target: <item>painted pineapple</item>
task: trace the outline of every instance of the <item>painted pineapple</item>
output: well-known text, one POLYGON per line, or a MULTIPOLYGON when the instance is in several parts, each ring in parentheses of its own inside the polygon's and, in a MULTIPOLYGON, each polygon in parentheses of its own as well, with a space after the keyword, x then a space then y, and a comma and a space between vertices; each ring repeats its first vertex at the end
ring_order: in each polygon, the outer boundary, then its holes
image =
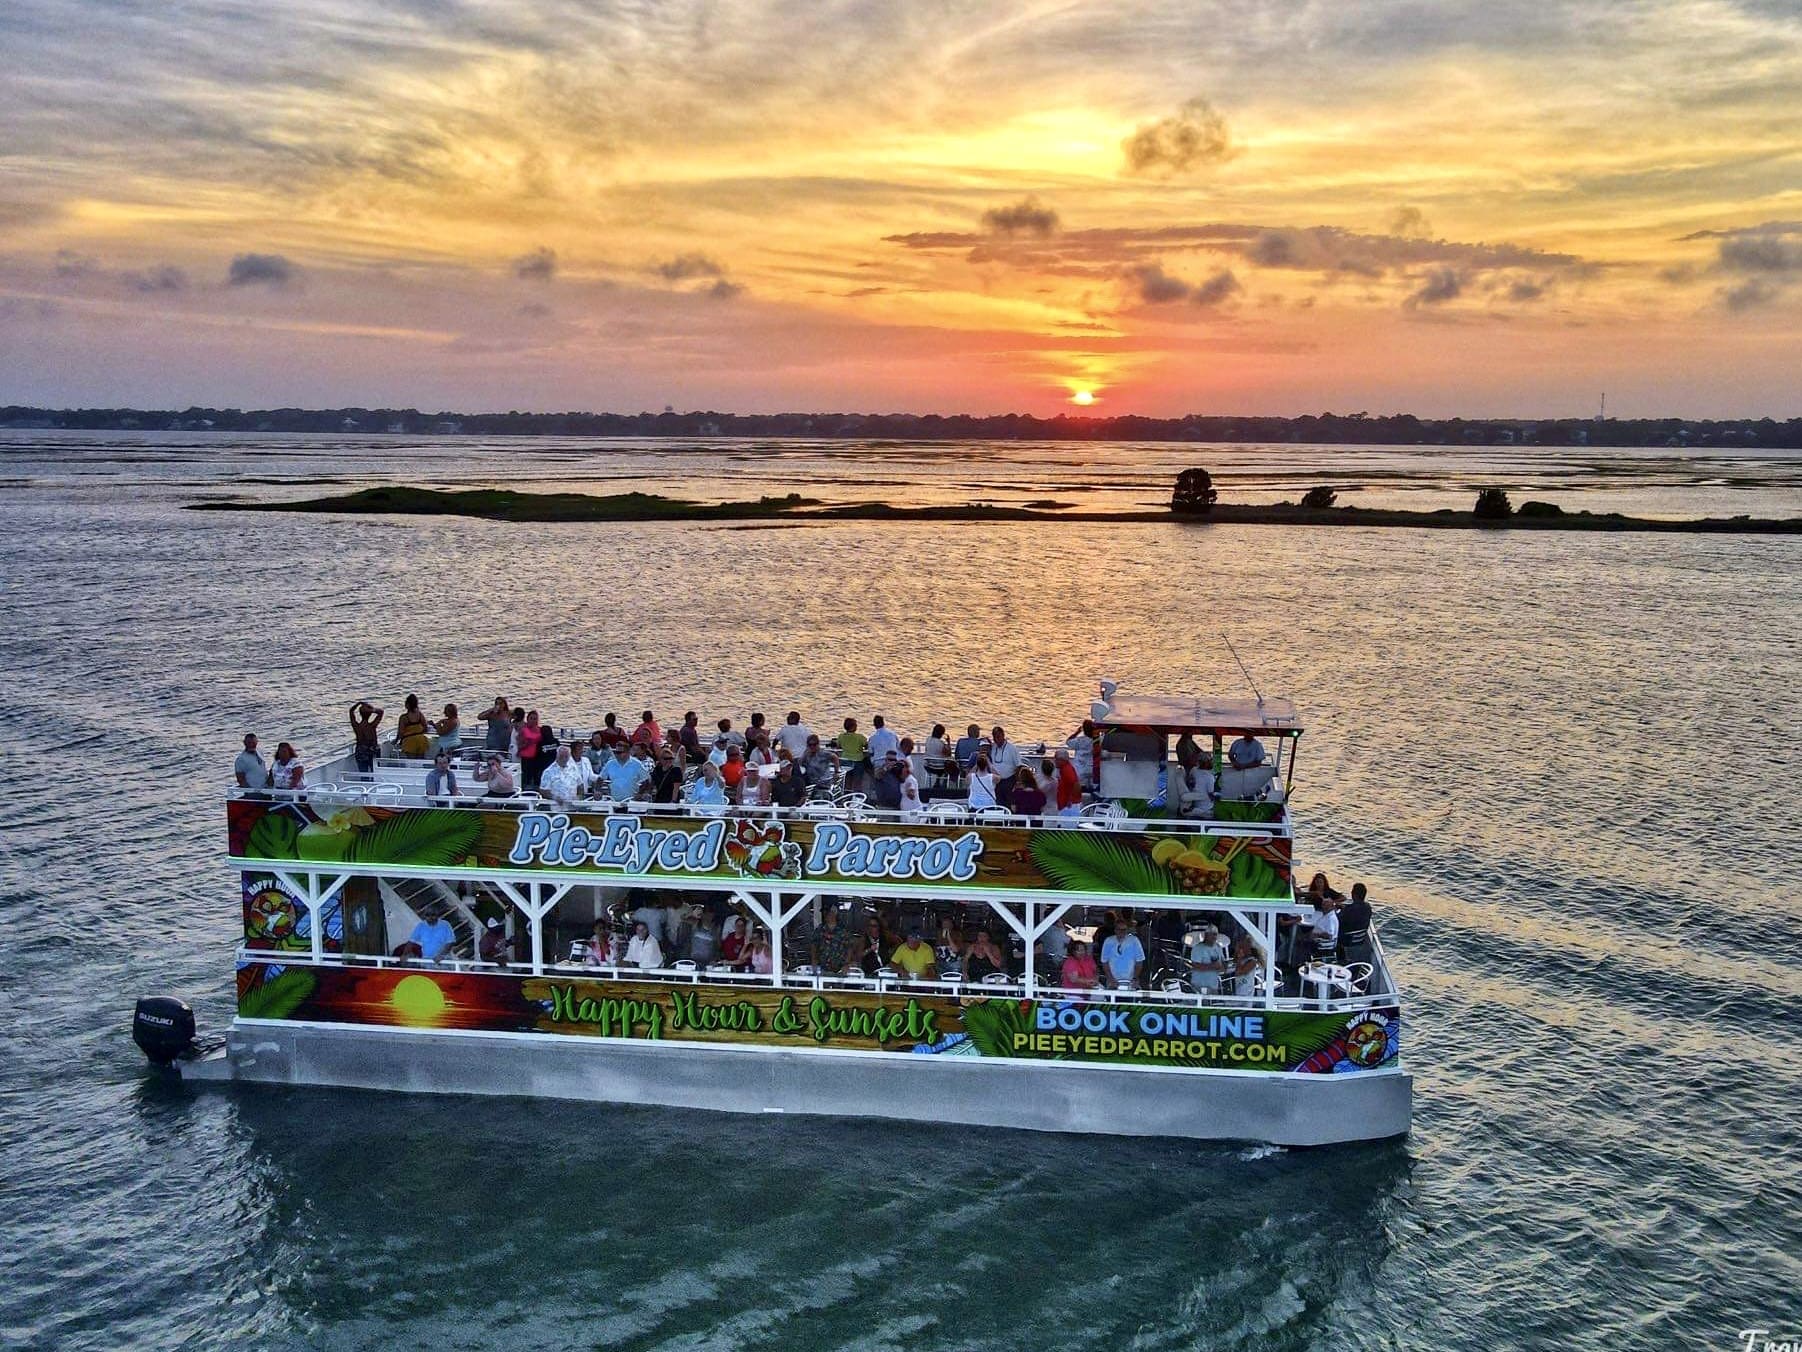
POLYGON ((1158 842, 1151 852, 1153 862, 1164 866, 1176 876, 1180 893, 1191 895, 1226 895, 1229 889, 1231 874, 1230 867, 1180 838, 1168 838, 1158 842))

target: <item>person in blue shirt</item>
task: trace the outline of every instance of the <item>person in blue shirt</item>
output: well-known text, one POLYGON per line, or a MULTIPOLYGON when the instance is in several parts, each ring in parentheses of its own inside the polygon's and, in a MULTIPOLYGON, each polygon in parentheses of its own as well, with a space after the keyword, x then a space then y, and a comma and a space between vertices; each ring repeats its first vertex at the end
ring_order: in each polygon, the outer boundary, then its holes
POLYGON ((1228 751, 1229 762, 1235 768, 1248 769, 1261 765, 1265 759, 1265 750, 1261 743, 1251 732, 1247 731, 1231 744, 1228 751))
POLYGON ((868 739, 867 751, 871 763, 880 773, 890 752, 899 754, 900 742, 898 735, 888 728, 882 715, 876 715, 873 719, 873 730, 868 739))
POLYGON ((724 810, 728 801, 726 787, 717 765, 710 759, 702 763, 700 775, 685 791, 688 803, 709 815, 716 815, 724 810))
POLYGON ((441 750, 435 754, 433 767, 427 774, 425 782, 425 794, 428 800, 454 800, 459 792, 457 780, 448 754, 441 750))
POLYGON ((1103 981, 1108 986, 1127 989, 1137 988, 1145 960, 1145 951, 1137 935, 1133 934, 1127 919, 1117 916, 1113 934, 1106 938, 1101 950, 1101 973, 1103 981))
POLYGON ((967 726, 966 735, 958 739, 953 750, 953 757, 964 774, 968 774, 974 766, 976 759, 982 748, 980 725, 973 723, 967 726))
POLYGON ((631 755, 629 745, 621 743, 614 746, 614 758, 602 767, 598 778, 605 785, 610 796, 618 802, 633 799, 649 781, 650 773, 644 763, 631 755))
POLYGON ((455 933, 448 920, 441 917, 431 921, 420 920, 414 927, 409 937, 409 942, 418 947, 421 957, 428 961, 435 961, 449 950, 455 941, 455 933))

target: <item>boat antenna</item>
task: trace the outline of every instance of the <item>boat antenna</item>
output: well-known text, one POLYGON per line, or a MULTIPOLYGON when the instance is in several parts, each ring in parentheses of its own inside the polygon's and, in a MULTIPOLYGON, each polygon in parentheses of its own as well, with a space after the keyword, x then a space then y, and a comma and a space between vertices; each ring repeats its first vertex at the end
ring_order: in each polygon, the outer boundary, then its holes
POLYGON ((1257 706, 1261 709, 1264 705, 1264 698, 1236 650, 1229 636, 1223 632, 1222 637, 1234 658, 1246 680, 1253 690, 1256 697, 1257 706))

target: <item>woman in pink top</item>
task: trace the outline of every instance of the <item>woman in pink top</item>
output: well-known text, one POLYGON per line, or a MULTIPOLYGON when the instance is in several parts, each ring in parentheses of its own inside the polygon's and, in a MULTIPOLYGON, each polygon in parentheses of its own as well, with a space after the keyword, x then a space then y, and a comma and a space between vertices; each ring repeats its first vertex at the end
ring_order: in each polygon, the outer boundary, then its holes
POLYGON ((1097 987, 1099 976, 1096 960, 1088 951, 1088 945, 1079 940, 1072 940, 1066 957, 1061 967, 1060 984, 1066 989, 1089 990, 1097 987))
POLYGON ((745 964, 750 972, 758 974, 770 974, 773 969, 773 961, 768 936, 760 929, 752 939, 745 955, 745 964))

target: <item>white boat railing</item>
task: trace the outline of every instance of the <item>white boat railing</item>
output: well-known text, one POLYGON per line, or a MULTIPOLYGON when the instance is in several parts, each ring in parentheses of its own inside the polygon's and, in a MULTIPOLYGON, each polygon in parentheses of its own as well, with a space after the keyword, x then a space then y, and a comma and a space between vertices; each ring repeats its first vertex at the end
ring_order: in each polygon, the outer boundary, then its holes
POLYGON ((1131 832, 1184 830, 1222 836, 1290 837, 1292 830, 1286 804, 1278 821, 1250 821, 1203 817, 1132 816, 1123 806, 1106 799, 1088 799, 1077 813, 1020 814, 1001 807, 970 808, 961 798, 936 797, 914 812, 875 806, 861 792, 848 792, 841 777, 830 790, 814 789, 815 797, 796 806, 692 803, 685 800, 663 803, 642 799, 581 798, 567 803, 527 789, 505 796, 489 794, 483 783, 460 771, 457 795, 426 793, 427 762, 378 763, 374 774, 359 773, 347 756, 308 772, 309 784, 301 789, 230 790, 231 798, 290 804, 308 804, 324 815, 354 807, 442 807, 497 812, 630 813, 699 818, 723 817, 762 820, 845 820, 917 825, 969 825, 1060 830, 1095 830, 1131 832))
MULTIPOLYGON (((795 993, 819 993, 930 996, 951 999, 986 998, 1027 999, 1029 991, 1022 979, 920 980, 899 975, 831 974, 802 967, 771 974, 696 964, 648 969, 621 963, 548 963, 535 975, 530 963, 485 961, 465 958, 430 960, 375 954, 327 954, 317 959, 305 952, 239 947, 237 961, 309 967, 364 968, 502 976, 524 979, 586 979, 659 985, 699 985, 727 989, 764 989, 795 993)), ((1393 989, 1341 996, 1276 996, 1198 992, 1188 988, 1079 988, 1034 984, 1029 998, 1054 1003, 1154 1005, 1185 1009, 1347 1013, 1396 1007, 1399 998, 1393 989)))

